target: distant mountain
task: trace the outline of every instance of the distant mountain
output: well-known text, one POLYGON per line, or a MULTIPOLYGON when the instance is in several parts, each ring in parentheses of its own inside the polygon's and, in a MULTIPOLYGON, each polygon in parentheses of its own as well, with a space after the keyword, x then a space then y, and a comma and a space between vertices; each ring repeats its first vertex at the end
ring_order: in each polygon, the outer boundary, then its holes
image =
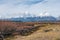
POLYGON ((11 16, 11 18, 3 19, 1 20, 6 20, 18 22, 40 22, 45 21, 43 22, 48 21, 52 21, 53 22, 57 20, 58 19, 52 16, 46 11, 44 11, 44 12, 37 15, 35 14, 36 15, 29 13, 27 10, 23 15, 19 16, 16 16, 12 18, 11 16))
POLYGON ((56 18, 58 19, 56 20, 60 21, 60 16, 56 18))
POLYGON ((45 21, 53 21, 53 22, 57 20, 55 17, 51 16, 45 16, 41 17, 40 16, 36 17, 25 17, 13 18, 7 19, 11 21, 22 22, 34 22, 45 21))

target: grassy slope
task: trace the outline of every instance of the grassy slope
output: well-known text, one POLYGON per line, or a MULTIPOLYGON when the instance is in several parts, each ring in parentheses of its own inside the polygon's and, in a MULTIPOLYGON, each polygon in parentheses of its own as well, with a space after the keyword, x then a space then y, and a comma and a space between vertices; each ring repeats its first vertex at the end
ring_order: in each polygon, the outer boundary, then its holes
MULTIPOLYGON (((40 27, 39 30, 38 30, 30 35, 28 36, 23 36, 17 35, 12 39, 10 40, 59 40, 60 38, 60 25, 54 24, 52 25, 48 24, 48 25, 44 27, 40 27), (46 30, 49 30, 47 33, 46 30)), ((8 38, 8 40, 9 40, 9 39, 8 38)))

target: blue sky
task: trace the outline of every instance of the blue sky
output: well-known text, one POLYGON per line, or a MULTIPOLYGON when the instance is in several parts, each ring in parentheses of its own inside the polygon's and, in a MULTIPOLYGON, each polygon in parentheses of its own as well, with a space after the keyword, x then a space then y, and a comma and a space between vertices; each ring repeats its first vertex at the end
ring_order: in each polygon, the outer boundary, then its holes
POLYGON ((42 12, 42 15, 45 11, 46 12, 50 15, 55 16, 55 17, 60 16, 60 0, 0 0, 0 17, 5 18, 11 17, 15 17, 19 16, 24 15, 27 10, 28 12, 29 13, 33 15, 37 15, 37 16, 41 14, 42 12))

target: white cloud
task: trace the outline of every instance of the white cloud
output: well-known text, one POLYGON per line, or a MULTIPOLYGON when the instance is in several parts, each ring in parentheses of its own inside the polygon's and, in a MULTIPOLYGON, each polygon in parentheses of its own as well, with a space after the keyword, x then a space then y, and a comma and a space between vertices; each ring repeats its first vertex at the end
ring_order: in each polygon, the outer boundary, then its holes
POLYGON ((38 14, 42 13, 47 10, 48 13, 54 16, 59 16, 60 14, 60 0, 42 0, 44 1, 40 0, 42 1, 38 0, 0 0, 0 16, 1 14, 2 18, 7 17, 12 17, 16 16, 14 17, 24 15, 25 10, 26 11, 30 11, 28 12, 31 13, 33 16, 33 14, 36 15, 40 15, 38 14))

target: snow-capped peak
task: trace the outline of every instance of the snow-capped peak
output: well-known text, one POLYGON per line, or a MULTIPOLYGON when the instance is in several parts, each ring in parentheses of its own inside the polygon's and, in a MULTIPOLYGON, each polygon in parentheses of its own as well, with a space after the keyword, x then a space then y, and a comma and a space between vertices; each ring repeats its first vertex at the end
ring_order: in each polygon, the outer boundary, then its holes
POLYGON ((42 17, 45 16, 49 16, 51 15, 47 12, 42 12, 44 13, 40 13, 38 16, 42 17))

